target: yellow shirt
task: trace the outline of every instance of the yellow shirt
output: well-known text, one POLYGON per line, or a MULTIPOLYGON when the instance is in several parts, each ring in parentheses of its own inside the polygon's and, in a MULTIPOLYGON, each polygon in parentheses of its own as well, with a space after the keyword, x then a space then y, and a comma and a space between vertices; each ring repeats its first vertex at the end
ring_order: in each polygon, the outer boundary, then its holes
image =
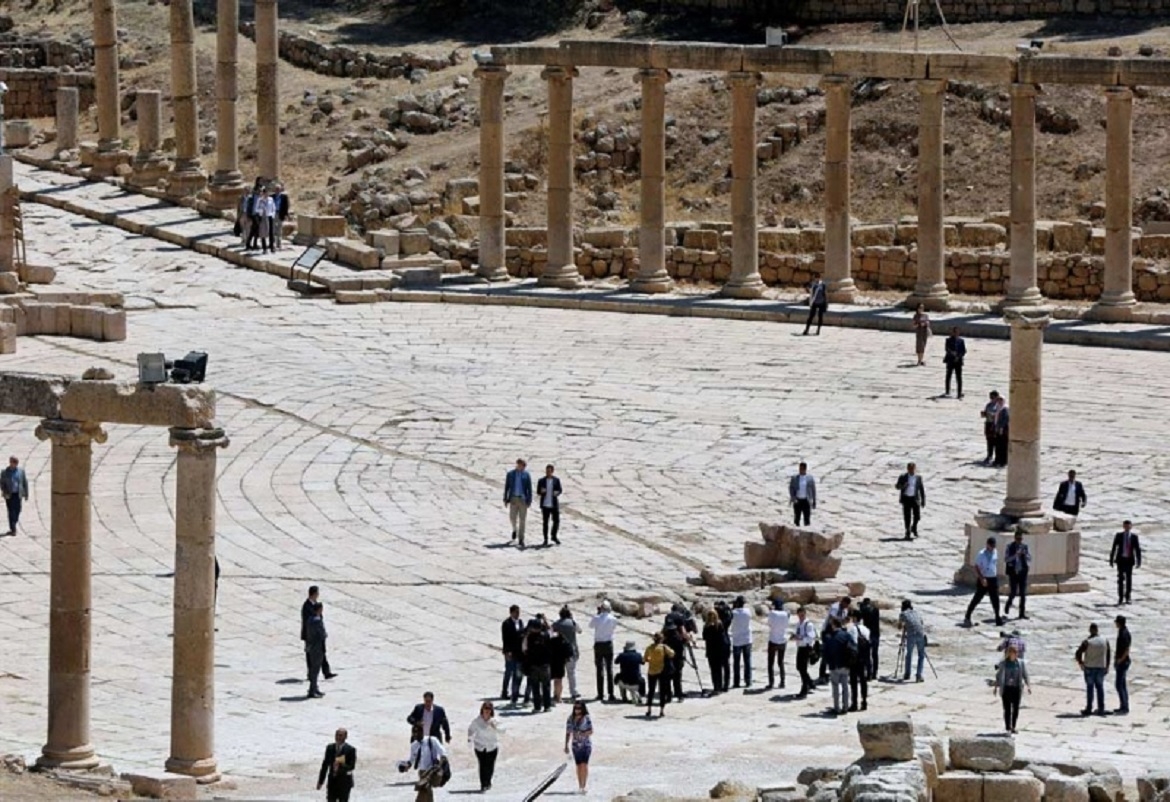
POLYGON ((644 654, 644 658, 647 664, 649 675, 657 675, 663 673, 666 660, 675 656, 675 652, 664 644, 655 644, 647 648, 644 654))

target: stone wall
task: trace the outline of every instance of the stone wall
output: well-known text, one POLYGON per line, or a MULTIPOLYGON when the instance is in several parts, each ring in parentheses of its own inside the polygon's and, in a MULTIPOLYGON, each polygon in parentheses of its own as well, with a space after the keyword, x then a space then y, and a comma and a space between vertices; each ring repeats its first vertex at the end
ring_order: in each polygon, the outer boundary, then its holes
MULTIPOLYGON (((1038 225, 1038 285, 1047 298, 1067 300, 1095 300, 1101 295, 1104 273, 1104 231, 1085 221, 1045 222, 1038 225)), ((1002 296, 1011 271, 1005 228, 997 222, 954 219, 945 226, 947 250, 946 282, 952 292, 973 295, 1002 296)), ((853 279, 862 290, 913 290, 917 274, 916 224, 910 221, 899 224, 856 226, 853 233, 853 279)), ((719 284, 731 275, 731 227, 729 222, 677 223, 667 229, 666 269, 673 278, 719 284)), ((769 286, 802 286, 824 271, 824 231, 820 228, 766 228, 759 231, 761 277, 769 286)), ((631 278, 636 271, 637 229, 611 228, 581 231, 574 252, 578 269, 585 278, 631 278)), ((1134 233, 1134 291, 1140 301, 1170 301, 1170 235, 1134 233)), ((515 277, 539 276, 547 263, 546 232, 543 228, 510 228, 506 230, 506 265, 515 277)), ((446 242, 433 244, 470 266, 475 260, 474 250, 446 242)))
MULTIPOLYGON (((456 51, 445 57, 433 57, 406 51, 394 54, 377 54, 341 45, 324 44, 312 38, 281 31, 278 42, 279 56, 292 65, 322 74, 340 77, 407 78, 414 82, 422 81, 428 72, 444 69, 457 63, 456 51)), ((250 39, 255 40, 255 22, 248 21, 240 23, 240 32, 250 39)))
POLYGON ((8 67, 34 69, 46 67, 69 67, 73 68, 91 65, 93 60, 93 47, 57 41, 33 41, 18 39, 0 38, 0 67, 8 67))
POLYGON ((4 99, 4 116, 8 119, 22 119, 56 117, 56 91, 59 86, 77 86, 79 90, 79 101, 82 111, 94 104, 95 94, 93 74, 87 73, 61 71, 52 68, 30 69, 0 68, 0 79, 10 87, 4 99))
MULTIPOLYGON (((753 0, 671 0, 670 5, 677 7, 747 15, 776 22, 828 23, 854 21, 883 21, 901 24, 906 4, 900 0, 791 0, 780 5, 753 0)), ((1084 16, 1141 16, 1170 13, 1170 0, 944 0, 943 6, 947 21, 953 23, 1021 19, 1042 19, 1057 15, 1084 16)), ((935 24, 938 20, 932 4, 924 3, 921 7, 921 18, 924 24, 935 24)))

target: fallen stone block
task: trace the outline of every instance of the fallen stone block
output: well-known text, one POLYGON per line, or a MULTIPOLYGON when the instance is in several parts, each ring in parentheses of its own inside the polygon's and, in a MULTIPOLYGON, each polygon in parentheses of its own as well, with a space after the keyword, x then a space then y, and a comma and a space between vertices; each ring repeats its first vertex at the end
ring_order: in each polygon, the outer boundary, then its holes
POLYGON ((381 265, 382 256, 378 249, 355 241, 345 240, 330 240, 330 249, 335 254, 333 258, 342 263, 363 270, 378 269, 381 265))
POLYGON ((197 798, 197 780, 193 777, 165 772, 143 772, 141 773, 124 773, 120 775, 122 779, 129 782, 132 791, 135 795, 158 799, 179 800, 193 800, 197 798))
POLYGON ((56 277, 56 271, 53 267, 42 265, 22 265, 20 272, 21 280, 28 284, 45 285, 52 284, 56 277))
POLYGON ((1046 785, 1032 776, 1006 774, 985 774, 983 788, 983 802, 1041 802, 1046 785))
POLYGON ((1010 771, 1015 758, 1015 743, 1009 736, 951 736, 949 740, 949 753, 951 766, 956 769, 967 769, 981 771, 1010 771))
POLYGON ((0 294, 15 294, 20 292, 22 288, 18 274, 11 271, 4 271, 0 273, 0 294))
POLYGON ((1044 802, 1090 802, 1090 797, 1086 780, 1081 777, 1069 777, 1059 774, 1054 774, 1044 779, 1044 802))
POLYGON ((1093 772, 1088 778, 1088 790, 1092 802, 1122 802, 1124 798, 1124 787, 1122 777, 1116 768, 1109 766, 1093 766, 1093 772))
POLYGON ((1076 517, 1061 513, 1053 513, 1052 518, 1053 528, 1058 532, 1067 532, 1074 531, 1076 527, 1076 517))
POLYGON ((768 572, 752 571, 719 574, 704 568, 700 573, 700 578, 704 585, 720 592, 740 592, 758 589, 770 582, 776 580, 767 578, 771 576, 768 572))
POLYGON ((127 323, 125 310, 105 308, 101 310, 102 320, 102 334, 101 339, 105 341, 124 341, 127 336, 127 323))
POLYGON ((17 328, 15 323, 0 323, 0 354, 11 354, 16 353, 17 328))
POLYGON ((403 288, 423 287, 432 287, 437 286, 441 283, 442 267, 427 266, 429 267, 415 267, 396 270, 396 274, 400 279, 403 288))
POLYGON ((1138 777, 1136 781, 1140 802, 1161 802, 1158 797, 1165 793, 1170 793, 1170 771, 1153 771, 1138 777))
POLYGON ((431 249, 430 235, 423 229, 408 229, 410 230, 401 231, 399 240, 400 254, 404 256, 409 256, 417 254, 427 254, 431 249))
POLYGON ((914 731, 913 724, 908 715, 899 716, 862 718, 856 725, 860 742, 867 760, 883 760, 909 761, 915 759, 914 731))
POLYGON ((934 793, 934 802, 983 802, 983 775, 969 772, 957 772, 951 771, 941 775, 934 793))
POLYGON ((399 255, 400 241, 400 232, 390 229, 385 229, 368 232, 369 242, 371 246, 380 250, 385 258, 395 258, 399 255))

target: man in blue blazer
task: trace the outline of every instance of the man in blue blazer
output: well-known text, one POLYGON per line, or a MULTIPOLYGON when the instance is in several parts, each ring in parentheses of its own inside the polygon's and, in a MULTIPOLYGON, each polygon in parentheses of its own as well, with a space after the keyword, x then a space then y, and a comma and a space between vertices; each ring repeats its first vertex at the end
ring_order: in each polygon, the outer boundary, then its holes
POLYGON ((554 475, 554 465, 550 464, 546 466, 546 475, 539 479, 537 485, 537 496, 540 501, 540 507, 542 515, 544 546, 549 546, 549 523, 551 517, 552 523, 552 541, 559 546, 559 497, 562 492, 561 480, 554 475))
POLYGON ((504 488, 504 504, 509 510, 509 515, 512 528, 512 540, 517 541, 522 550, 525 546, 525 528, 527 511, 532 502, 533 490, 530 476, 526 469, 526 462, 522 459, 517 459, 515 468, 507 473, 504 488))

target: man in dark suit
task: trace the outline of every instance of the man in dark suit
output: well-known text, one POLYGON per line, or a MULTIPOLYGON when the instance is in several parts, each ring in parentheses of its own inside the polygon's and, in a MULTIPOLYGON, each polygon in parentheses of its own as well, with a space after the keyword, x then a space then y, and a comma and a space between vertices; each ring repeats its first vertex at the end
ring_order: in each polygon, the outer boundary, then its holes
POLYGON ((790 476, 789 489, 790 502, 794 509, 795 526, 800 526, 803 518, 804 527, 810 526, 811 510, 815 508, 817 503, 816 492, 816 485, 814 477, 807 472, 807 465, 804 461, 798 465, 798 474, 790 476))
POLYGON ((899 477, 896 483, 903 512, 906 541, 918 536, 917 529, 921 513, 921 508, 925 506, 926 498, 923 479, 916 473, 916 463, 908 463, 906 472, 899 477))
POLYGON ((553 542, 559 545, 559 497, 562 491, 561 483, 558 477, 554 476, 555 466, 550 464, 546 466, 546 475, 539 479, 537 485, 537 497, 539 498, 542 515, 544 545, 549 546, 549 523, 551 518, 553 526, 551 536, 553 542))
POLYGON ((1014 599, 1019 596, 1019 619, 1027 619, 1026 610, 1026 603, 1028 578, 1032 557, 1029 547, 1023 540, 1024 536, 1023 532, 1017 531, 1014 536, 1012 543, 1008 544, 1005 553, 1005 563, 1006 573, 1009 579, 1009 595, 1004 610, 1004 616, 1010 614, 1011 607, 1014 599))
POLYGON ((530 476, 526 469, 526 462, 522 459, 517 459, 515 468, 506 474, 503 498, 505 507, 509 509, 509 515, 512 528, 512 540, 518 540, 518 545, 522 550, 525 546, 525 528, 527 511, 532 501, 532 485, 530 476))
MULTIPOLYGON (((308 625, 312 614, 313 606, 319 601, 319 587, 314 585, 309 587, 307 597, 301 607, 301 631, 300 638, 305 644, 305 649, 307 670, 311 673, 312 661, 309 654, 308 643, 308 625)), ((332 679, 335 675, 331 670, 324 650, 325 646, 322 642, 321 667, 325 679, 332 679)))
POLYGON ((956 380, 958 398, 963 399, 963 390, 962 373, 966 350, 965 342, 960 335, 958 327, 953 327, 950 335, 945 342, 945 351, 944 362, 946 367, 945 376, 945 395, 950 397, 952 377, 956 380))
POLYGON ((1087 496, 1080 481, 1076 480, 1076 471, 1071 469, 1068 473, 1068 479, 1060 483, 1053 505, 1054 509, 1076 517, 1079 513, 1080 509, 1087 504, 1087 496))
POLYGON ((1132 591, 1132 573, 1135 566, 1140 568, 1142 562, 1140 544, 1138 534, 1132 531, 1132 524, 1131 520, 1124 520, 1123 525, 1123 530, 1115 535, 1110 554, 1109 563, 1112 568, 1116 564, 1118 572, 1118 605, 1132 603, 1131 595, 1132 591))
POLYGON ((523 676, 522 666, 523 660, 523 640, 525 632, 525 624, 521 618, 519 605, 511 605, 508 617, 502 622, 501 629, 502 650, 505 658, 505 667, 501 695, 501 699, 509 699, 515 706, 519 699, 519 691, 523 676))
POLYGON ((1008 407, 1001 397, 993 420, 994 446, 994 467, 1007 467, 1009 453, 1010 412, 1008 407))
POLYGON ((450 726, 444 709, 440 706, 434 704, 434 694, 428 690, 423 697, 423 703, 416 705, 407 720, 409 724, 422 726, 424 735, 437 737, 440 742, 451 742, 450 726))
POLYGON ((354 783, 352 774, 356 765, 356 749, 347 743, 347 729, 339 728, 335 735, 335 742, 327 745, 320 771, 317 786, 318 791, 325 785, 327 793, 327 802, 348 802, 354 783))
POLYGON ((986 456, 983 462, 987 466, 993 463, 995 452, 995 418, 1001 402, 1001 398, 997 391, 993 390, 989 394, 989 400, 980 413, 984 421, 984 430, 986 445, 986 456))
POLYGON ((327 636, 323 621, 323 605, 319 602, 314 602, 310 610, 310 614, 306 627, 306 651, 309 663, 309 683, 308 698, 319 698, 325 696, 318 688, 317 680, 324 661, 325 651, 325 643, 327 636))

